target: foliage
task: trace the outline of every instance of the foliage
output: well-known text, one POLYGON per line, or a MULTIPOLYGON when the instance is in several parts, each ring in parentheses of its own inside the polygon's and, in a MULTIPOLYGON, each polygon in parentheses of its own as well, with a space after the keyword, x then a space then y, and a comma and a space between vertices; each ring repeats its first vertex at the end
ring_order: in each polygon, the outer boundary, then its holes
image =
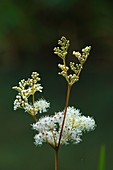
POLYGON ((98 170, 105 170, 105 145, 102 145, 100 151, 99 164, 98 170))

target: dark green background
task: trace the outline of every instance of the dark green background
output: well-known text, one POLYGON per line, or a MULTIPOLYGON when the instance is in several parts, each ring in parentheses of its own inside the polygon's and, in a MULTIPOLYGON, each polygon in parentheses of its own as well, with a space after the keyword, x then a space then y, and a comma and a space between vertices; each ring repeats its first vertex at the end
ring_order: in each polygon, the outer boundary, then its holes
MULTIPOLYGON (((42 96, 51 102, 51 107, 47 114, 52 114, 56 111, 63 110, 65 105, 66 89, 66 83, 64 79, 57 75, 58 71, 57 64, 62 62, 59 58, 53 54, 53 49, 57 44, 57 40, 61 38, 62 35, 66 36, 71 42, 68 58, 72 60, 71 53, 73 49, 77 51, 88 45, 92 46, 91 54, 80 76, 80 80, 72 89, 70 101, 70 105, 80 109, 85 115, 93 116, 95 118, 97 126, 95 131, 84 135, 81 143, 77 145, 70 145, 62 147, 59 154, 59 170, 98 170, 98 164, 100 148, 102 144, 105 144, 106 150, 106 170, 113 170, 113 2, 109 0, 43 0, 0 0, 0 109, 1 107, 0 116, 0 170, 54 170, 54 151, 47 145, 40 147, 36 147, 33 143, 33 137, 35 134, 30 125, 34 120, 21 110, 13 111, 13 102, 17 93, 10 88, 15 85, 23 78, 29 77, 32 71, 38 71, 42 77, 41 84, 45 87, 42 96)), ((41 94, 37 94, 37 98, 41 96, 41 94)))

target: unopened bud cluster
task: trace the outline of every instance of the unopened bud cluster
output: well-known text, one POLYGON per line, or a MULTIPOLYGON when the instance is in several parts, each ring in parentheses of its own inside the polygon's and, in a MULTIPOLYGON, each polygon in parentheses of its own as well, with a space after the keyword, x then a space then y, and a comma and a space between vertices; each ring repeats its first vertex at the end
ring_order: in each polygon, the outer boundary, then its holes
POLYGON ((44 99, 40 99, 36 101, 34 100, 34 96, 37 91, 40 92, 42 92, 43 87, 37 82, 40 81, 39 74, 37 72, 33 72, 31 76, 31 78, 29 78, 26 80, 24 79, 19 82, 19 86, 15 86, 12 88, 18 91, 18 93, 14 102, 14 110, 17 110, 19 108, 23 109, 32 116, 35 116, 39 111, 39 113, 46 112, 46 110, 49 106, 50 104, 44 99), (32 96, 32 100, 31 104, 29 101, 29 97, 32 96))
POLYGON ((59 47, 55 47, 54 49, 54 53, 58 55, 62 60, 63 58, 64 63, 65 61, 65 56, 66 58, 68 48, 70 44, 69 45, 69 40, 67 40, 63 35, 61 39, 62 40, 58 40, 58 45, 62 46, 61 47, 61 50, 59 47))
POLYGON ((63 78, 64 76, 66 80, 71 87, 75 82, 77 82, 79 80, 79 76, 84 64, 86 61, 88 56, 91 49, 91 46, 87 46, 86 48, 82 49, 82 54, 79 52, 77 52, 73 51, 73 55, 78 59, 79 63, 80 64, 75 64, 74 62, 70 62, 70 67, 71 71, 75 72, 72 74, 68 74, 69 67, 67 66, 66 65, 66 56, 68 52, 67 53, 68 49, 68 48, 70 44, 69 45, 69 40, 67 40, 64 36, 61 38, 62 39, 58 41, 58 45, 62 46, 60 47, 55 47, 54 49, 54 53, 58 55, 63 61, 63 64, 58 64, 58 67, 62 70, 59 74, 63 76, 63 78))

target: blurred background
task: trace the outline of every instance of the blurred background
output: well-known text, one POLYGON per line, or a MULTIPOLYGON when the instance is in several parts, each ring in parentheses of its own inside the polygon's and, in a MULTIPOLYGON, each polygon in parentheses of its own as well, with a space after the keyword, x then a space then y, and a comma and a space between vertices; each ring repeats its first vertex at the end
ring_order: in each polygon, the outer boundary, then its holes
POLYGON ((43 94, 37 94, 37 97, 42 96, 51 102, 51 107, 47 114, 52 114, 56 111, 63 111, 65 104, 66 90, 67 86, 65 81, 62 77, 58 76, 58 70, 57 65, 62 61, 53 53, 53 49, 57 44, 58 39, 63 35, 70 40, 70 44, 68 59, 74 60, 71 54, 73 50, 79 51, 87 45, 91 45, 92 49, 88 60, 85 65, 80 77, 80 80, 72 89, 70 101, 70 105, 80 109, 83 114, 93 116, 96 121, 97 126, 95 131, 84 135, 81 143, 77 145, 70 145, 62 147, 59 154, 59 170, 98 170, 98 164, 100 148, 103 143, 106 149, 106 170, 113 170, 113 86, 113 1, 107 0, 86 0, 88 1, 80 0, 21 0, 17 1, 13 0, 0 0, 0 109, 1 107, 0 116, 0 170, 48 170, 54 170, 54 151, 47 145, 40 147, 35 147, 33 137, 35 134, 30 125, 34 120, 21 110, 15 112, 13 109, 13 102, 17 93, 11 89, 15 84, 16 86, 21 79, 30 77, 32 71, 36 71, 40 73, 41 79, 41 83, 44 87, 43 94))

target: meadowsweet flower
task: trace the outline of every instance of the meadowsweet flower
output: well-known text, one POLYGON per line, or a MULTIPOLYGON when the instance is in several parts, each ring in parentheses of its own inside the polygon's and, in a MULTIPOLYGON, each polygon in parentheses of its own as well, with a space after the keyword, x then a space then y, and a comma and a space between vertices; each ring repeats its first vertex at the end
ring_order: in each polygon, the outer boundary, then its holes
MULTIPOLYGON (((87 132, 95 129, 95 123, 94 119, 88 116, 89 117, 82 116, 79 110, 74 108, 75 107, 68 107, 65 121, 63 130, 62 137, 60 143, 60 145, 68 144, 71 142, 75 144, 79 143, 81 141, 81 137, 84 131, 88 131, 87 132)), ((32 126, 38 133, 36 134, 34 138, 35 140, 35 144, 37 145, 41 145, 45 142, 50 144, 52 147, 56 148, 58 145, 59 137, 62 125, 62 123, 64 115, 64 111, 56 113, 52 116, 47 116, 40 118, 38 122, 34 123, 32 126)))
POLYGON ((50 103, 48 102, 44 99, 40 99, 38 100, 34 103, 34 107, 39 107, 39 113, 46 112, 48 110, 46 109, 50 107, 50 103))
POLYGON ((37 72, 33 72, 31 76, 31 78, 29 78, 26 80, 24 79, 19 82, 19 86, 15 86, 12 88, 18 91, 18 93, 14 102, 14 110, 17 110, 19 108, 23 109, 29 114, 33 116, 37 114, 38 113, 46 112, 50 105, 51 104, 44 99, 40 99, 36 101, 34 100, 34 96, 37 91, 40 92, 42 92, 43 87, 37 82, 40 81, 39 74, 37 72), (29 102, 29 97, 32 96, 32 102, 29 102))
POLYGON ((28 80, 23 79, 20 81, 18 86, 14 86, 13 89, 17 91, 18 93, 14 102, 14 110, 17 110, 18 108, 25 109, 23 110, 32 116, 35 122, 35 123, 32 124, 32 129, 37 131, 37 133, 34 137, 35 145, 41 146, 44 143, 48 143, 55 151, 55 170, 58 170, 58 153, 60 146, 69 144, 70 143, 76 144, 82 141, 82 136, 84 132, 88 132, 94 130, 96 125, 95 124, 95 120, 91 117, 87 116, 87 117, 81 114, 80 110, 73 107, 67 106, 69 105, 69 101, 71 89, 72 85, 78 81, 80 76, 80 74, 87 59, 89 55, 91 49, 90 45, 82 49, 82 53, 73 51, 72 53, 74 57, 76 57, 78 61, 77 63, 69 61, 69 66, 67 66, 66 58, 68 53, 68 50, 70 43, 63 35, 59 41, 58 39, 58 47, 54 47, 54 54, 58 55, 62 60, 62 63, 57 65, 60 69, 59 75, 62 75, 66 80, 68 85, 67 88, 67 92, 65 108, 63 111, 56 112, 54 115, 48 116, 47 115, 42 117, 37 118, 36 114, 46 112, 50 106, 50 103, 48 102, 44 99, 43 98, 39 99, 35 99, 35 93, 38 92, 42 92, 43 87, 38 82, 40 81, 39 74, 36 72, 32 72, 31 77, 31 78, 26 79, 28 80))

